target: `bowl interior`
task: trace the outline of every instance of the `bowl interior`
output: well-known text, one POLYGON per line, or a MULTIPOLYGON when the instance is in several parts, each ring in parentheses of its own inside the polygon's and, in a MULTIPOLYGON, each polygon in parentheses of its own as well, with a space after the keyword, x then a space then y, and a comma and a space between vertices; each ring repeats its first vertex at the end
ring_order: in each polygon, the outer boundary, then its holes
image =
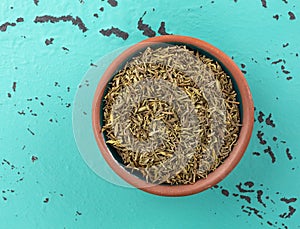
MULTIPOLYGON (((111 86, 111 83, 110 83, 119 70, 123 69, 128 61, 130 61, 133 57, 137 56, 142 52, 148 47, 150 47, 154 49, 156 48, 169 46, 180 45, 185 46, 190 50, 196 52, 196 51, 205 56, 219 63, 228 76, 230 76, 235 92, 236 90, 237 96, 237 100, 239 103, 239 107, 240 119, 242 122, 243 118, 243 108, 240 91, 234 78, 231 73, 221 61, 214 56, 207 52, 193 45, 179 42, 170 42, 166 43, 161 43, 149 44, 147 47, 140 49, 134 53, 133 53, 116 68, 105 88, 100 108, 100 113, 99 115, 101 130, 104 124, 104 108, 106 104, 106 102, 104 98, 107 94, 111 86)), ((123 168, 133 175, 143 180, 146 180, 137 172, 131 173, 124 165, 121 158, 115 149, 115 148, 108 144, 107 143, 107 147, 114 158, 123 168)), ((107 135, 108 134, 104 131, 102 134, 106 142, 108 140, 107 135)), ((167 184, 161 184, 164 185, 169 185, 167 184)))

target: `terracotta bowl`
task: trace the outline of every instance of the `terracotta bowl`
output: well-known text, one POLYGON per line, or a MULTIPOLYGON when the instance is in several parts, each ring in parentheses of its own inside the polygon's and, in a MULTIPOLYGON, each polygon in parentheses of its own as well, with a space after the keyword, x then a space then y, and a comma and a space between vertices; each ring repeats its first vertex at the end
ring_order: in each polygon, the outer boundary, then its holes
POLYGON ((217 48, 206 42, 192 37, 173 35, 169 35, 151 38, 143 41, 132 46, 122 53, 112 62, 103 75, 99 83, 95 93, 92 109, 92 122, 95 139, 102 154, 106 161, 116 174, 132 185, 149 193, 164 196, 183 196, 198 193, 207 189, 215 185, 227 176, 231 172, 241 159, 249 143, 253 127, 254 119, 254 108, 251 94, 246 80, 237 65, 233 62, 231 58, 217 48), (106 144, 104 135, 101 129, 103 122, 102 121, 103 112, 102 108, 103 98, 106 92, 108 84, 115 74, 132 55, 150 45, 158 45, 161 43, 165 43, 186 45, 188 48, 196 50, 204 54, 208 57, 217 61, 231 78, 235 89, 238 94, 239 106, 242 125, 237 143, 230 154, 221 165, 204 179, 198 180, 196 183, 188 185, 161 185, 149 186, 146 181, 136 176, 125 170, 113 149, 106 144))

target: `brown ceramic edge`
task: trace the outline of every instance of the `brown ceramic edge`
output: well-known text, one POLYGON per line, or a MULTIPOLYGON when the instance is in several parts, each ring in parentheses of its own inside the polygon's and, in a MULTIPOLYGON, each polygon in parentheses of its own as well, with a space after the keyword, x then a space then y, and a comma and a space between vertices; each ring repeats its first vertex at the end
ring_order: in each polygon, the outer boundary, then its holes
POLYGON ((147 192, 158 195, 165 196, 180 196, 191 195, 205 190, 213 186, 218 183, 223 179, 231 172, 241 159, 249 143, 253 129, 254 117, 254 108, 251 93, 245 78, 236 64, 227 55, 217 48, 204 41, 194 38, 184 36, 172 35, 168 35, 158 37, 150 38, 132 46, 119 55, 106 70, 97 87, 93 101, 92 114, 93 129, 98 146, 103 156, 111 168, 122 178, 132 185, 147 192), (126 58, 129 55, 150 43, 161 43, 164 42, 179 42, 193 45, 209 53, 221 62, 227 68, 231 75, 235 80, 240 91, 243 107, 243 115, 242 126, 238 140, 236 145, 226 160, 214 172, 210 173, 206 179, 202 179, 191 185, 165 186, 161 186, 159 185, 147 187, 149 184, 142 180, 132 175, 122 168, 119 164, 113 157, 107 147, 101 131, 99 115, 100 113, 100 106, 102 101, 102 97, 107 83, 110 79, 117 66, 123 62, 126 58))

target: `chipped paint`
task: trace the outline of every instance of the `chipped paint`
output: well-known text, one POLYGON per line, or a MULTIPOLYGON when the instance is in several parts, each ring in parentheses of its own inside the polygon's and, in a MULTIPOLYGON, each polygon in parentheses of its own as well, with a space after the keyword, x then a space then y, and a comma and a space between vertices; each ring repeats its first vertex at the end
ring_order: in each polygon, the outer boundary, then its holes
MULTIPOLYGON (((0 228, 99 228, 118 228, 122 227, 177 228, 184 222, 186 227, 231 228, 273 228, 291 229, 300 227, 299 219, 299 156, 300 102, 298 98, 300 85, 299 53, 300 41, 299 1, 294 0, 228 1, 174 1, 166 3, 161 1, 118 1, 114 0, 88 1, 79 0, 62 2, 39 0, 29 1, 25 4, 18 1, 2 0, 0 6, 3 11, 0 16, 0 109, 1 113, 0 146, 0 228), (73 99, 78 85, 88 68, 97 68, 97 59, 116 49, 138 42, 146 38, 166 34, 180 34, 192 36, 210 42, 228 54, 242 70, 250 86, 256 108, 254 130, 250 145, 238 167, 224 180, 213 188, 197 195, 173 199, 156 197, 134 189, 126 189, 111 185, 93 174, 84 163, 78 152, 72 133, 72 115, 73 99)), ((90 116, 90 111, 81 110, 83 116, 90 116)), ((89 87, 91 82, 86 82, 80 86, 89 87)))

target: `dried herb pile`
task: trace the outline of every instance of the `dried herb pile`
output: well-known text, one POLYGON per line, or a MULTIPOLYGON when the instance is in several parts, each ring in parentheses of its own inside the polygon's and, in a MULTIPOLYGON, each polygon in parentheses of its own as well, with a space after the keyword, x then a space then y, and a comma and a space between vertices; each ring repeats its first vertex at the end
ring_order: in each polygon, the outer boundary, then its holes
POLYGON ((108 91, 105 96, 104 109, 104 125, 102 129, 107 138, 107 143, 113 146, 121 157, 125 166, 132 171, 139 173, 149 182, 153 183, 180 184, 191 184, 205 177, 214 170, 227 158, 238 138, 240 126, 240 118, 236 92, 235 92, 230 78, 222 69, 218 63, 197 52, 192 51, 183 46, 168 46, 155 49, 149 48, 132 58, 114 77, 110 83, 108 91), (185 132, 189 127, 194 135, 187 140, 183 138, 189 137, 185 132), (183 149, 185 155, 174 155, 179 146, 183 149), (198 120, 193 123, 193 118, 198 120), (178 103, 174 102, 174 97, 178 103), (180 145, 180 141, 185 143, 180 145))

